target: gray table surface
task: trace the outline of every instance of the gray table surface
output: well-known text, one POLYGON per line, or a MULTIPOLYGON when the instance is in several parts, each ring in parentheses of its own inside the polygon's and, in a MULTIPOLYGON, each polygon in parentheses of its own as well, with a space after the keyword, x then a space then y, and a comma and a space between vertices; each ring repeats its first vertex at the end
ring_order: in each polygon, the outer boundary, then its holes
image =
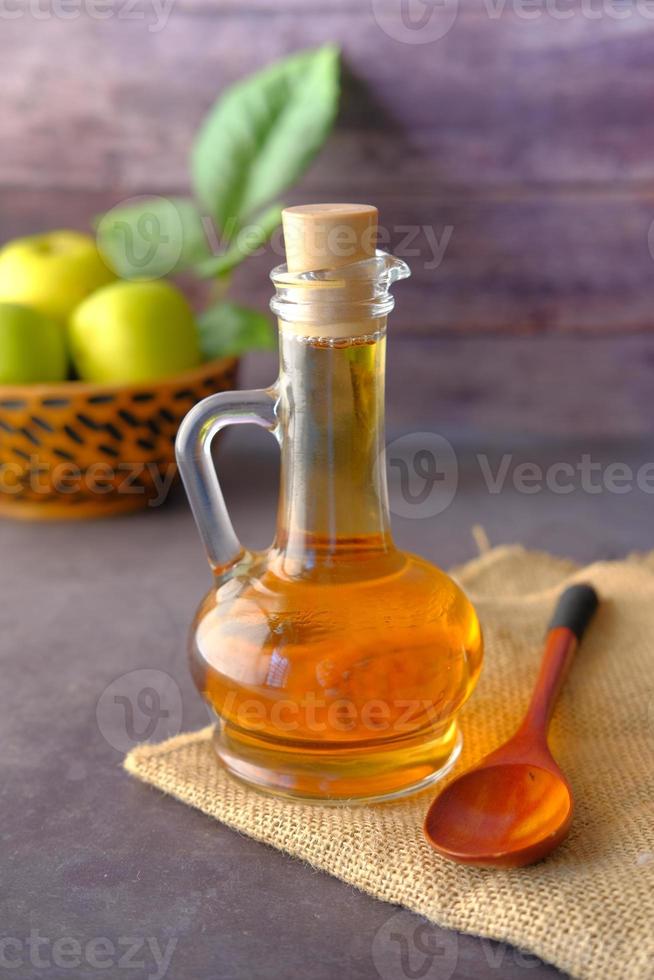
MULTIPOLYGON (((558 971, 505 946, 427 926, 415 916, 381 903, 330 877, 240 835, 123 774, 119 737, 96 707, 106 689, 136 699, 132 670, 169 673, 181 695, 181 710, 173 709, 170 725, 190 730, 205 725, 207 716, 188 676, 184 652, 187 623, 208 583, 208 570, 185 502, 178 491, 165 507, 132 517, 73 525, 0 523, 1 642, 2 886, 2 977, 167 977, 183 980, 282 978, 463 978, 515 980, 554 977, 558 971), (410 958, 401 960, 402 941, 410 958)), ((586 561, 654 546, 650 493, 630 492, 519 493, 510 478, 501 494, 488 492, 476 453, 489 452, 496 463, 509 451, 514 461, 575 462, 588 451, 605 466, 619 460, 636 467, 647 460, 648 447, 640 443, 552 442, 516 438, 500 442, 468 436, 459 444, 459 489, 451 506, 438 517, 394 520, 397 542, 446 566, 475 556, 472 525, 483 524, 492 544, 520 542, 586 561)), ((248 544, 265 545, 272 534, 277 459, 264 433, 235 433, 223 446, 221 467, 236 526, 248 544)))

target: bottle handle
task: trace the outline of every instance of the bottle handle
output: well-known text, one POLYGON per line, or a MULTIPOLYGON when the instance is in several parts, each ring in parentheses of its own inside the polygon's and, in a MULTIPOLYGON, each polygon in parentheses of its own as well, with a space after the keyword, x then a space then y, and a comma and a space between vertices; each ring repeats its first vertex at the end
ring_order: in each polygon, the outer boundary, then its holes
POLYGON ((275 387, 268 389, 221 392, 205 398, 191 409, 180 425, 175 444, 178 467, 198 529, 214 572, 219 572, 232 565, 243 555, 244 549, 236 535, 223 496, 211 453, 211 444, 216 434, 227 426, 237 424, 254 424, 273 432, 277 426, 276 404, 277 394, 275 387))

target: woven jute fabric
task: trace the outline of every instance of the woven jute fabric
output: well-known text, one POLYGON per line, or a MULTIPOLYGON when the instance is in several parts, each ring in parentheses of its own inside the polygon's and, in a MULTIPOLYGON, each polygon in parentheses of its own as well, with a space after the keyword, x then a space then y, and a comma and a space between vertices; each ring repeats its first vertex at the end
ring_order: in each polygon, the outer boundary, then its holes
POLYGON ((251 791, 229 777, 218 764, 212 750, 209 729, 179 736, 161 744, 139 746, 125 760, 129 773, 242 832, 310 863, 378 898, 410 909, 443 926, 511 943, 584 980, 652 980, 654 968, 654 554, 580 568, 572 562, 515 547, 501 547, 453 572, 475 603, 485 630, 486 656, 480 683, 461 717, 465 748, 453 776, 472 764, 512 733, 525 707, 541 655, 543 634, 561 588, 575 581, 591 581, 601 596, 602 604, 577 655, 555 713, 550 740, 554 754, 573 784, 577 805, 571 835, 555 853, 539 865, 512 871, 470 869, 441 860, 424 841, 420 827, 434 789, 401 802, 378 805, 334 807, 288 803, 251 791))

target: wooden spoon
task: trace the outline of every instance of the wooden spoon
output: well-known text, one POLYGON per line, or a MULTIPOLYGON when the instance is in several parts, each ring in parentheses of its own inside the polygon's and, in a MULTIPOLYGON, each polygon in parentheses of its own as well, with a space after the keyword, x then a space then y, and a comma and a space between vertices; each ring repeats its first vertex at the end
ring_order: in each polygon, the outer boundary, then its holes
POLYGON ((510 740, 482 760, 480 764, 451 783, 432 803, 424 823, 424 832, 430 844, 444 857, 462 863, 485 867, 519 867, 539 861, 559 845, 568 833, 573 813, 573 797, 571 787, 551 755, 547 741, 547 733, 553 708, 580 640, 598 605, 598 597, 591 585, 572 585, 561 595, 548 630, 542 663, 530 705, 519 729, 510 740))

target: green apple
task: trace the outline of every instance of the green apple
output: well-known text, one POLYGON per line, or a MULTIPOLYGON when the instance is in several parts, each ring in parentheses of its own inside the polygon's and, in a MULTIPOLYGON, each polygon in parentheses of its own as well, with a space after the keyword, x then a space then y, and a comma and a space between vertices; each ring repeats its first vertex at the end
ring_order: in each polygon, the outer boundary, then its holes
POLYGON ((68 359, 65 334, 59 323, 34 309, 16 304, 0 303, 0 384, 15 384, 63 381, 67 375, 68 359))
POLYGON ((78 304, 97 289, 116 280, 116 275, 103 260, 92 237, 75 231, 63 230, 14 240, 0 249, 0 300, 30 306, 64 323, 78 304))
POLYGON ((201 361, 198 330, 191 309, 182 293, 168 282, 159 280, 148 282, 120 282, 104 287, 85 300, 72 314, 68 331, 73 360, 80 378, 94 382, 139 382, 170 376, 198 365, 201 361))

